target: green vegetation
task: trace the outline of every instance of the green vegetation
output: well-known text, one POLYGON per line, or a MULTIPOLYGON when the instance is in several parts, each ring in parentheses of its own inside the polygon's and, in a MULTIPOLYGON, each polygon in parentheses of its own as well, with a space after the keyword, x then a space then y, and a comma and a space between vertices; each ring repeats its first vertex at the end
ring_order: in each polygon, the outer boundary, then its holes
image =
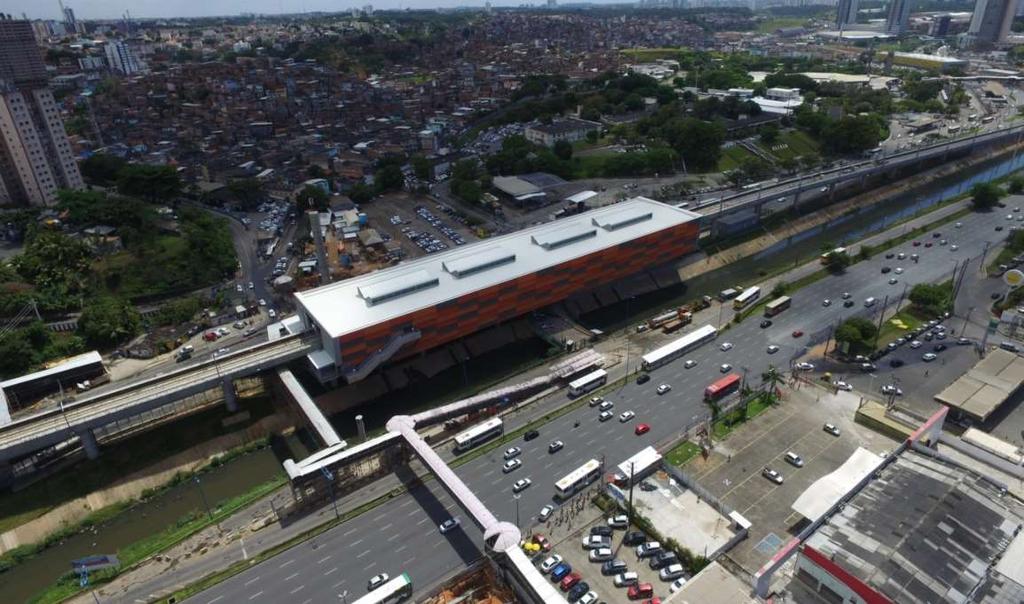
POLYGON ((701 447, 698 445, 689 441, 684 441, 665 454, 665 459, 671 464, 678 467, 682 467, 691 459, 701 454, 701 447))
POLYGON ((802 18, 783 18, 779 17, 763 21, 757 25, 757 31, 760 33, 773 33, 779 29, 802 27, 807 23, 807 20, 802 18))
POLYGON ((735 170, 748 161, 756 157, 744 147, 737 145, 733 145, 723 150, 717 164, 717 171, 722 172, 727 172, 735 170))
POLYGON ((717 417, 712 425, 712 435, 715 440, 723 440, 735 429, 741 424, 759 415, 772 406, 778 403, 777 396, 769 392, 757 392, 745 397, 743 403, 732 410, 717 417))
POLYGON ((852 317, 842 322, 835 330, 834 337, 837 342, 845 345, 847 354, 866 354, 874 348, 878 331, 876 324, 871 320, 861 317, 852 317))
POLYGON ((881 345, 885 345, 899 337, 903 336, 910 330, 916 329, 923 324, 923 320, 915 315, 910 309, 903 309, 888 320, 883 323, 881 329, 878 333, 877 341, 881 345))
POLYGON ((996 184, 991 182, 979 183, 972 186, 970 193, 972 203, 976 209, 988 209, 998 204, 1004 193, 1002 188, 996 184))
POLYGON ((1014 231, 1009 233, 1002 248, 999 253, 990 263, 987 270, 990 275, 997 275, 1001 273, 1000 265, 1007 265, 1016 257, 1024 252, 1024 231, 1014 231))
POLYGON ((922 283, 914 285, 909 294, 908 298, 912 304, 912 309, 917 316, 934 317, 950 309, 952 302, 952 281, 939 284, 922 283))
MULTIPOLYGON (((243 405, 250 417, 244 421, 225 429, 221 421, 230 414, 223 406, 213 406, 156 429, 104 447, 102 460, 86 460, 56 473, 46 480, 35 483, 15 492, 6 493, 0 499, 0 532, 6 531, 39 517, 60 505, 84 496, 94 491, 106 488, 128 475, 154 464, 172 455, 219 436, 243 429, 273 413, 273 405, 268 395, 244 399, 243 405)), ((7 554, 0 556, 0 570, 6 566, 7 554)), ((262 440, 251 446, 262 446, 262 440)))

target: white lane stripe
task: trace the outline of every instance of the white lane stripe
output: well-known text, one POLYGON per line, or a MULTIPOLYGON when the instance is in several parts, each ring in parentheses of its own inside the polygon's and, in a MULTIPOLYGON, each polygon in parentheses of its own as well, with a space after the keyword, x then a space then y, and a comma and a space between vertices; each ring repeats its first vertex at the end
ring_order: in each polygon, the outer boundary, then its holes
POLYGON ((257 576, 252 579, 244 583, 246 584, 243 585, 247 586, 259 580, 260 578, 261 577, 257 576))

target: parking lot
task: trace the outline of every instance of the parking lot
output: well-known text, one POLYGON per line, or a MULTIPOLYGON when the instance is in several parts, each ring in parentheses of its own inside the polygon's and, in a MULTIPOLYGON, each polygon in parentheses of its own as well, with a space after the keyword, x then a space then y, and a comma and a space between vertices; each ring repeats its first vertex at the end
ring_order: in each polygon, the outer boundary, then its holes
MULTIPOLYGON (((653 597, 665 598, 669 595, 673 580, 664 581, 659 578, 659 570, 651 568, 651 558, 638 559, 635 552, 636 545, 623 543, 627 533, 634 533, 638 531, 637 527, 617 528, 611 531, 609 552, 603 552, 603 557, 621 561, 626 567, 616 572, 608 569, 603 572, 602 568, 609 560, 590 561, 591 549, 583 548, 583 540, 591 535, 592 530, 607 532, 611 529, 606 517, 592 506, 587 506, 576 519, 585 523, 580 528, 574 529, 556 542, 550 552, 538 556, 536 560, 542 572, 556 583, 558 578, 578 574, 580 583, 586 582, 586 591, 595 593, 597 597, 593 603, 624 604, 638 600, 644 601, 653 597), (650 584, 653 595, 638 596, 632 600, 629 596, 629 585, 616 585, 615 579, 619 572, 636 572, 637 578, 629 584, 650 584), (561 563, 567 566, 569 570, 559 570, 552 556, 558 556, 561 563)), ((643 536, 643 542, 649 541, 649 537, 643 536)), ((553 533, 561 532, 556 528, 553 533)))
POLYGON ((836 469, 860 446, 877 453, 891 450, 897 443, 854 423, 853 416, 860 397, 852 393, 833 394, 822 388, 805 385, 798 390, 788 391, 785 399, 779 406, 768 409, 755 420, 740 425, 722 442, 717 444, 707 460, 699 458, 690 461, 684 469, 713 495, 751 522, 748 538, 736 546, 726 555, 749 572, 754 573, 803 525, 803 521, 791 508, 792 504, 814 481, 836 469), (777 484, 761 474, 765 466, 782 474, 782 484, 777 484), (783 459, 790 450, 802 458, 803 466, 798 468, 783 459), (822 430, 825 422, 833 423, 840 429, 840 436, 836 437, 822 430))
POLYGON ((461 246, 477 239, 464 218, 445 205, 432 202, 422 197, 416 197, 405 194, 397 194, 383 197, 365 208, 372 225, 385 241, 394 241, 400 245, 400 250, 393 253, 398 258, 414 258, 461 246))

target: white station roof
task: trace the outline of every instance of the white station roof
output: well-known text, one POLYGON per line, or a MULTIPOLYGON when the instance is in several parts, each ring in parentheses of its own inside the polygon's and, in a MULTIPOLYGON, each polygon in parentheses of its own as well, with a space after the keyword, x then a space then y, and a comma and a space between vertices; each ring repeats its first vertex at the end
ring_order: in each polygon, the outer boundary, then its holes
POLYGON ((635 198, 554 222, 435 254, 394 267, 295 294, 299 303, 324 332, 335 338, 506 282, 669 228, 700 219, 701 215, 642 197, 635 198))
POLYGON ((850 457, 839 468, 817 480, 801 494, 793 504, 792 509, 812 522, 816 521, 852 490, 865 478, 877 469, 886 459, 859 446, 850 457))

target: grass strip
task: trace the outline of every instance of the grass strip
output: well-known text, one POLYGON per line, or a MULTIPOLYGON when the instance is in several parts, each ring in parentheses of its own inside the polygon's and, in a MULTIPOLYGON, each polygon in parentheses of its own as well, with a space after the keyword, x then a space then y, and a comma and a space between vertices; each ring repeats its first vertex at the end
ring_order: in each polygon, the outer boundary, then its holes
POLYGON ((701 453, 701 447, 698 445, 689 441, 684 441, 664 455, 665 459, 671 464, 681 468, 684 465, 691 459, 695 457, 701 453))

